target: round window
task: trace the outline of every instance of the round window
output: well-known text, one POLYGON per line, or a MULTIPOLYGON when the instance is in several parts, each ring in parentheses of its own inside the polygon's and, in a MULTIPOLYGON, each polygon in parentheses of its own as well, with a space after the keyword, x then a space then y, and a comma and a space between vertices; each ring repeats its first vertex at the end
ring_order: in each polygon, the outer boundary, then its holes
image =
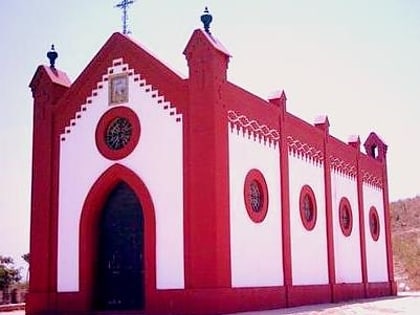
POLYGON ((300 214, 302 222, 305 228, 310 231, 315 227, 317 216, 317 210, 315 196, 313 190, 308 185, 304 185, 301 190, 300 195, 300 214))
POLYGON ((349 200, 347 198, 343 197, 340 202, 339 207, 339 219, 340 227, 342 232, 346 237, 350 236, 352 231, 353 221, 352 212, 349 200))
POLYGON ((119 150, 125 147, 129 142, 132 136, 132 129, 133 129, 132 125, 128 119, 124 117, 117 117, 112 121, 110 122, 106 131, 105 136, 105 142, 108 147, 112 150, 119 150))
POLYGON ((267 185, 263 175, 259 170, 255 169, 251 169, 247 174, 245 179, 244 188, 244 200, 246 209, 252 221, 258 223, 263 221, 267 213, 268 207, 268 194, 267 185))
POLYGON ((380 225, 378 213, 375 207, 371 207, 369 213, 369 220, 370 232, 372 237, 374 241, 377 241, 379 239, 380 231, 380 225))
POLYGON ((137 116, 134 111, 133 111, 127 107, 115 107, 108 111, 101 117, 96 130, 96 144, 98 149, 103 156, 109 159, 114 160, 121 159, 129 155, 134 149, 139 141, 140 133, 140 124, 137 116))

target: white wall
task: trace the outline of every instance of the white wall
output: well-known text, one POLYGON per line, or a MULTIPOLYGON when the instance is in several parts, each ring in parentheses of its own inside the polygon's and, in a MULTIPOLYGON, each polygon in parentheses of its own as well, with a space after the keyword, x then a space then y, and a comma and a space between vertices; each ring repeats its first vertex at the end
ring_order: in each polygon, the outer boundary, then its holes
POLYGON ((277 146, 265 144, 253 139, 248 139, 247 135, 243 136, 242 131, 237 132, 236 127, 229 135, 230 218, 230 222, 232 286, 237 287, 273 286, 283 284, 282 236, 281 221, 279 150, 277 146), (260 170, 264 176, 267 184, 269 198, 268 211, 264 221, 260 223, 253 222, 247 212, 244 201, 243 191, 245 178, 249 170, 254 168, 260 170))
MULTIPOLYGON (((133 81, 135 76, 129 76, 130 99, 128 106, 138 114, 141 126, 140 140, 135 150, 126 158, 116 161, 107 160, 98 151, 95 142, 95 129, 102 115, 112 107, 108 105, 108 84, 103 80, 103 88, 97 90, 98 95, 91 98, 93 103, 85 105, 88 110, 81 112, 82 117, 76 120, 76 125, 69 128, 72 132, 64 134, 66 141, 61 141, 60 154, 58 252, 58 292, 70 292, 79 290, 79 228, 82 207, 88 192, 98 177, 116 162, 128 167, 140 177, 150 192, 155 209, 156 229, 157 288, 184 288, 183 210, 183 185, 182 122, 175 122, 178 115, 170 116, 169 111, 163 109, 164 103, 158 104, 158 97, 152 99, 151 92, 145 92, 145 87, 140 87, 138 82, 133 81)), ((115 74, 120 73, 124 65, 112 67, 115 74)))
POLYGON ((358 283, 362 282, 361 264, 360 241, 359 216, 357 186, 357 182, 355 177, 351 177, 340 172, 332 170, 331 172, 332 213, 334 244, 335 270, 336 283, 358 283), (344 236, 340 227, 339 216, 339 205, 342 197, 346 197, 350 204, 352 212, 353 222, 352 232, 348 237, 344 236))
POLYGON ((292 279, 294 285, 324 284, 328 283, 328 262, 327 247, 326 224, 324 175, 323 164, 314 162, 307 158, 289 153, 289 173, 290 207, 291 249, 292 261, 292 279), (317 206, 317 220, 314 229, 310 231, 306 230, 301 220, 299 206, 300 189, 306 184, 312 188, 315 195, 317 206))
POLYGON ((383 190, 366 183, 363 183, 364 211, 365 232, 367 265, 368 282, 381 282, 388 281, 388 274, 386 250, 385 223, 384 219, 383 190), (372 205, 376 208, 379 216, 380 232, 378 240, 374 241, 371 235, 369 225, 369 212, 372 205))

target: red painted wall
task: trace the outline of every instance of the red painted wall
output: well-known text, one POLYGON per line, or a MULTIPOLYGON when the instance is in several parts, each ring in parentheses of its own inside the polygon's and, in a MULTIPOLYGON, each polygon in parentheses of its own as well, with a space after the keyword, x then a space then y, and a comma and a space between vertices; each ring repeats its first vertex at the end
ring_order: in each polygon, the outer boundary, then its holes
POLYGON ((96 233, 94 227, 99 214, 88 209, 99 209, 117 178, 126 181, 135 191, 145 208, 146 264, 146 314, 211 314, 268 309, 357 298, 396 294, 396 288, 393 276, 386 157, 386 145, 374 134, 369 137, 365 145, 369 153, 372 146, 379 147, 379 155, 374 157, 359 152, 360 140, 346 144, 330 136, 328 119, 314 126, 286 112, 286 97, 284 93, 266 101, 229 82, 227 78, 229 55, 219 42, 200 30, 195 30, 184 52, 189 66, 189 79, 182 79, 132 40, 118 33, 113 34, 71 87, 63 72, 52 73, 50 68, 40 66, 31 83, 34 98, 33 167, 31 223, 31 278, 27 309, 28 315, 71 311, 84 312, 92 310, 93 271, 96 247, 96 233), (156 290, 155 220, 152 199, 140 177, 117 163, 103 174, 91 189, 84 206, 80 233, 80 292, 57 293, 57 212, 58 206, 59 136, 100 80, 113 59, 121 58, 135 70, 140 69, 141 74, 183 113, 184 159, 184 206, 185 290, 156 290), (228 110, 238 112, 280 132, 280 152, 283 258, 284 286, 260 288, 231 288, 229 215, 228 110), (288 153, 291 149, 287 135, 318 149, 325 160, 324 166, 328 251, 329 285, 292 286, 289 189, 288 153), (363 282, 359 284, 336 284, 331 201, 331 167, 329 158, 331 154, 354 163, 357 172, 359 221, 360 233, 361 266, 363 282), (366 225, 363 214, 362 168, 378 178, 381 184, 385 209, 387 260, 389 282, 367 283, 365 233, 366 225))

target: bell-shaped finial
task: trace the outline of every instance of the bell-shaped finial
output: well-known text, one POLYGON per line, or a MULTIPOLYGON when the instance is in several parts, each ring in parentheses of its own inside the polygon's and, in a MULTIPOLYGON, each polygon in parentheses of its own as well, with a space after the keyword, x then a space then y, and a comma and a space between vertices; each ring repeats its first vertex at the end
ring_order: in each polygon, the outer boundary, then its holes
POLYGON ((55 69, 55 61, 58 57, 58 53, 55 50, 54 44, 51 45, 51 49, 47 54, 47 58, 49 59, 50 63, 50 67, 53 69, 55 69))
POLYGON ((201 15, 201 22, 203 23, 205 32, 209 34, 211 34, 210 31, 210 25, 212 21, 212 16, 209 12, 208 8, 206 6, 205 8, 204 13, 205 14, 201 15))

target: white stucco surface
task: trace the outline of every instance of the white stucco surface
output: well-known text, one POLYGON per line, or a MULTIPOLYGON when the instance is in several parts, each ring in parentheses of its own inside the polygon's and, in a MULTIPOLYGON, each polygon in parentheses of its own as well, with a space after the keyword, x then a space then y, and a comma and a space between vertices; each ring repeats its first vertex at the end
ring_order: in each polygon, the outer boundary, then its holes
POLYGON ((324 284, 328 284, 328 265, 327 244, 326 223, 325 200, 324 169, 322 163, 316 163, 312 160, 307 158, 289 153, 289 178, 290 200, 290 217, 292 268, 292 280, 294 285, 301 285, 324 284), (304 228, 300 215, 299 204, 300 191, 304 185, 309 185, 312 189, 315 195, 317 207, 317 219, 316 224, 313 230, 309 231, 304 228))
MULTIPOLYGON (((170 116, 169 109, 164 111, 163 106, 169 104, 164 102, 158 104, 159 97, 152 97, 151 92, 146 92, 144 87, 139 87, 139 82, 134 81, 134 76, 129 76, 129 103, 122 105, 131 108, 139 118, 141 126, 140 140, 135 150, 124 159, 113 161, 104 158, 99 152, 95 143, 95 129, 102 115, 109 109, 120 105, 108 106, 108 83, 103 81, 103 88, 97 90, 97 96, 92 96, 92 104, 86 104, 87 110, 81 112, 82 117, 76 120, 76 125, 70 127, 71 132, 64 134, 66 141, 61 141, 60 156, 58 246, 58 292, 79 291, 79 229, 82 207, 90 189, 100 175, 115 163, 119 163, 134 171, 147 187, 154 205, 156 221, 156 265, 157 289, 184 288, 183 212, 183 187, 182 120, 177 123, 176 118, 183 118, 179 115, 170 116)), ((122 72, 123 65, 113 67, 114 74, 122 72)))
POLYGON ((360 240, 359 217, 357 186, 357 182, 355 177, 351 177, 337 171, 331 170, 332 213, 334 242, 334 249, 335 267, 336 283, 358 283, 362 282, 361 263, 360 240), (341 231, 339 219, 339 205, 342 197, 346 197, 350 204, 352 213, 353 223, 351 234, 347 237, 341 231))
POLYGON ((378 188, 366 183, 363 183, 364 211, 365 230, 366 248, 367 269, 368 277, 368 282, 379 282, 388 281, 388 274, 386 248, 385 225, 384 216, 383 193, 382 189, 378 188), (374 241, 371 235, 369 224, 369 212, 372 205, 376 208, 378 213, 380 228, 380 232, 378 240, 374 241))
POLYGON ((281 219, 279 150, 277 146, 259 141, 242 134, 242 130, 238 133, 236 128, 229 133, 229 146, 230 210, 232 287, 258 287, 282 285, 283 281, 282 238, 281 219), (269 201, 267 214, 264 221, 260 223, 253 222, 247 212, 244 201, 244 182, 248 171, 255 168, 259 170, 264 176, 267 184, 269 201))

